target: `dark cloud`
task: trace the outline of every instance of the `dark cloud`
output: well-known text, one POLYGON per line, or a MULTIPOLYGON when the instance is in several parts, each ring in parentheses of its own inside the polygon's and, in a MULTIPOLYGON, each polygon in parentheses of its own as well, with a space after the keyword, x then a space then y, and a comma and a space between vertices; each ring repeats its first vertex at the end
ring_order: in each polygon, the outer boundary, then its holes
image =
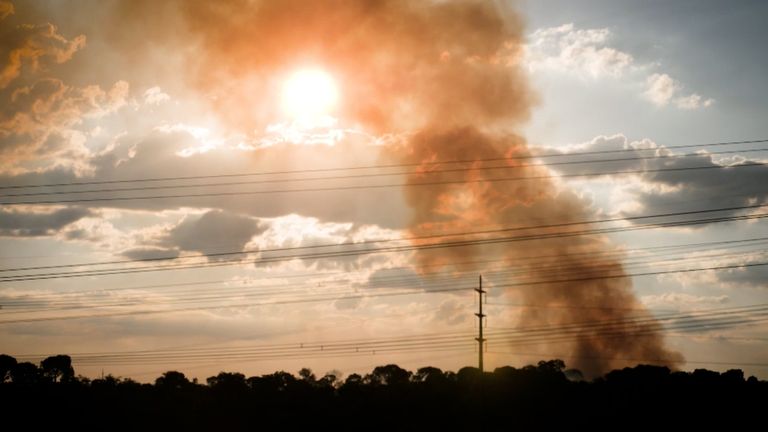
MULTIPOLYGON (((622 135, 596 137, 589 144, 579 148, 576 152, 590 152, 626 150, 626 152, 579 156, 551 149, 539 150, 540 154, 564 156, 545 159, 549 168, 564 175, 575 175, 596 174, 586 176, 594 179, 608 176, 626 178, 630 176, 636 180, 631 181, 629 191, 640 206, 637 211, 625 212, 625 216, 638 216, 704 209, 738 207, 768 202, 768 166, 760 165, 760 161, 740 157, 737 150, 724 160, 718 155, 702 151, 698 153, 675 153, 648 140, 630 142, 622 135), (631 174, 600 174, 600 173, 631 171, 631 174), (585 163, 569 164, 575 161, 589 161, 585 163)), ((710 217, 731 216, 745 211, 735 210, 714 214, 710 217)), ((688 220, 693 216, 685 215, 676 220, 688 220)), ((663 221, 672 221, 676 219, 667 218, 663 221)))
MULTIPOLYGON (((256 235, 265 230, 258 221, 250 217, 217 210, 206 212, 201 216, 189 216, 170 230, 159 242, 161 246, 187 251, 193 251, 205 254, 212 253, 234 251, 240 251, 256 235)), ((231 258, 230 255, 222 258, 231 258)))
POLYGON ((68 225, 86 217, 93 215, 92 211, 88 209, 79 207, 70 207, 48 212, 28 212, 10 209, 0 209, 0 236, 12 236, 25 237, 46 236, 53 235, 68 225))
MULTIPOLYGON (((605 175, 599 173, 630 171, 638 171, 649 165, 648 160, 671 154, 669 150, 649 140, 631 142, 623 135, 617 134, 610 136, 598 136, 585 145, 566 151, 550 148, 531 148, 532 153, 538 156, 546 156, 542 162, 553 170, 563 175, 570 176, 600 177, 605 175), (599 152, 606 152, 608 153, 577 155, 584 152, 588 153, 599 152)), ((620 173, 615 176, 625 176, 620 173)))
POLYGON ((121 255, 134 260, 158 259, 163 258, 174 258, 179 255, 179 251, 174 249, 155 248, 147 247, 142 247, 140 248, 135 248, 123 251, 121 255))
MULTIPOLYGON (((673 159, 658 159, 651 165, 663 169, 681 169, 677 171, 651 172, 643 176, 645 182, 657 187, 644 189, 635 193, 635 197, 642 206, 642 211, 638 214, 649 214, 715 208, 726 208, 768 203, 768 166, 762 165, 748 166, 759 162, 747 160, 731 165, 723 165, 713 160, 711 155, 703 154, 697 157, 673 159), (687 168, 709 167, 713 169, 687 169, 687 168)), ((745 211, 736 210, 714 214, 710 217, 731 216, 745 211)))
MULTIPOLYGON (((717 276, 720 281, 730 284, 740 285, 763 288, 768 288, 768 266, 753 266, 751 267, 744 267, 719 271, 717 272, 717 276)), ((746 263, 755 263, 751 260, 746 263)))

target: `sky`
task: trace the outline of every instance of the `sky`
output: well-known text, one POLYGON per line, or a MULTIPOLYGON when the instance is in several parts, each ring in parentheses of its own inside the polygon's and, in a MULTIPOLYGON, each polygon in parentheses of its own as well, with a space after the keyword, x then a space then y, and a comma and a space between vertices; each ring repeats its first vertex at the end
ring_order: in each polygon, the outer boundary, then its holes
POLYGON ((411 369, 429 365, 452 370, 477 363, 477 278, 483 274, 487 369, 559 357, 591 378, 618 367, 650 362, 681 369, 741 370, 768 379, 766 258, 768 189, 767 58, 763 56, 768 5, 759 1, 712 1, 288 2, 0 1, 0 351, 31 362, 52 354, 71 354, 77 373, 94 378, 105 373, 149 382, 168 369, 201 379, 225 370, 250 375, 305 368, 344 376, 392 362, 411 369))

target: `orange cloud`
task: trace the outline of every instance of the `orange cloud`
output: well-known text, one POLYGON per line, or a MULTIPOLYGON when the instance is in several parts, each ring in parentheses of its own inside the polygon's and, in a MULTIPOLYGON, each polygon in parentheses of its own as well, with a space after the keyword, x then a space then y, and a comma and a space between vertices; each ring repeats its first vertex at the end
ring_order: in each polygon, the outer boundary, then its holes
MULTIPOLYGON (((4 63, 0 68, 0 89, 6 88, 9 84, 20 76, 22 69, 26 64, 34 72, 39 71, 48 61, 59 64, 70 60, 73 54, 85 46, 86 39, 84 35, 77 36, 70 40, 60 35, 54 25, 49 23, 40 25, 26 24, 4 28, 0 32, 0 60, 4 63)), ((0 15, 3 11, 0 7, 0 15)))

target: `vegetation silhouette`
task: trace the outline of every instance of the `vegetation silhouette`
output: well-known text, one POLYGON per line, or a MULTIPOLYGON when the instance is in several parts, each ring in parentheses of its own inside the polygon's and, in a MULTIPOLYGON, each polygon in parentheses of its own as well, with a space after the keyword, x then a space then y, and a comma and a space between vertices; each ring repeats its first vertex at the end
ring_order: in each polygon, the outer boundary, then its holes
POLYGON ((301 369, 297 376, 283 371, 248 378, 238 372, 222 372, 207 379, 205 385, 189 379, 180 371, 166 371, 152 385, 109 375, 93 380, 74 374, 70 356, 59 355, 46 358, 38 365, 0 354, 0 403, 7 418, 20 418, 26 428, 51 427, 77 427, 87 429, 253 430, 292 427, 335 429, 385 429, 408 430, 444 428, 454 430, 499 430, 554 426, 617 427, 641 427, 711 425, 713 421, 726 423, 732 427, 760 425, 768 402, 768 382, 748 377, 737 369, 722 373, 701 369, 690 372, 671 371, 668 367, 644 365, 614 371, 588 382, 578 370, 568 370, 562 360, 550 360, 519 368, 504 366, 483 374, 475 367, 464 367, 456 373, 426 366, 413 373, 394 364, 379 366, 366 375, 352 374, 342 381, 336 371, 318 378, 309 368, 301 369))

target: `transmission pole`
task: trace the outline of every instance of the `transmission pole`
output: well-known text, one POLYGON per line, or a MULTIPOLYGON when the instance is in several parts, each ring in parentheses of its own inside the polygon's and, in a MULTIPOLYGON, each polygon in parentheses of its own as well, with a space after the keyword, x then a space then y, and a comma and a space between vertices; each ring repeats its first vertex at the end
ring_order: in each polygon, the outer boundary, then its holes
POLYGON ((475 290, 478 294, 478 298, 479 312, 475 314, 478 318, 479 327, 479 335, 476 339, 478 343, 479 365, 479 369, 482 374, 484 370, 483 358, 484 344, 486 340, 483 336, 483 320, 486 315, 483 312, 483 296, 485 292, 482 287, 482 274, 479 277, 479 286, 475 290))

